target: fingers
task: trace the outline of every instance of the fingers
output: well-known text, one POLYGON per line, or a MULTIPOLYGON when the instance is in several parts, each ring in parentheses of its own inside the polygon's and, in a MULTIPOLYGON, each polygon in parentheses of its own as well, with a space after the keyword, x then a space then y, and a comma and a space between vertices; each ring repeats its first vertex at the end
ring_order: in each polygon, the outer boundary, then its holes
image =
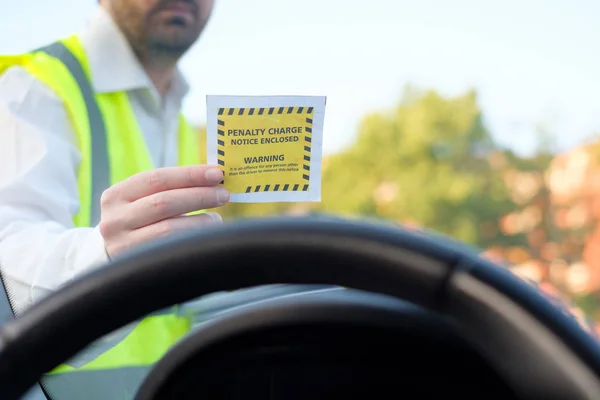
POLYGON ((199 187, 171 190, 154 194, 140 199, 130 204, 125 211, 124 220, 125 228, 129 230, 137 229, 160 221, 199 210, 208 209, 219 207, 225 204, 229 201, 230 195, 225 187, 217 186, 215 187, 199 187))
POLYGON ((132 202, 156 193, 177 189, 199 187, 208 187, 216 185, 223 179, 223 173, 218 167, 210 165, 195 165, 191 166, 161 168, 137 174, 115 185, 108 190, 107 196, 112 200, 118 198, 125 201, 132 202))
POLYGON ((218 184, 223 180, 223 172, 217 167, 208 164, 182 167, 164 168, 136 174, 106 190, 101 197, 102 215, 99 228, 104 239, 107 252, 112 257, 131 247, 153 239, 181 231, 192 229, 205 225, 223 222, 217 213, 207 213, 188 216, 183 215, 198 210, 216 208, 226 204, 230 199, 229 191, 218 184))
POLYGON ((167 236, 203 227, 217 225, 222 223, 222 218, 218 213, 209 212, 205 213, 186 216, 181 216, 164 220, 154 224, 130 232, 132 244, 144 243, 148 241, 158 239, 167 236))

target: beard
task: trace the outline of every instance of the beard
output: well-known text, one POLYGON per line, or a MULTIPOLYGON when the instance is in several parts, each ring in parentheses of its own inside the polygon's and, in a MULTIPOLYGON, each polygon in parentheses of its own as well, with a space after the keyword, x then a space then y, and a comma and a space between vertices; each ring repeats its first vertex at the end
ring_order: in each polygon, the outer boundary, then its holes
POLYGON ((181 55, 187 51, 197 40, 205 25, 204 10, 199 10, 198 1, 194 0, 160 0, 154 8, 148 15, 145 22, 145 28, 149 49, 156 52, 162 52, 175 55, 181 55))
POLYGON ((120 6, 115 10, 115 18, 131 44, 134 50, 143 59, 154 58, 169 60, 181 57, 196 41, 206 25, 212 7, 212 1, 207 7, 205 2, 197 0, 158 0, 154 7, 144 12, 132 9, 131 3, 125 0, 118 2, 120 6))

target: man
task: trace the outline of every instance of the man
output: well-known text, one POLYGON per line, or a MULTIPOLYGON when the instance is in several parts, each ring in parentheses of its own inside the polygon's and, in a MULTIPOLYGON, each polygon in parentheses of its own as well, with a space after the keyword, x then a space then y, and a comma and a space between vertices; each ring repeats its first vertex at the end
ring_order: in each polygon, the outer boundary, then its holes
MULTIPOLYGON (((223 174, 216 166, 202 165, 196 134, 180 115, 180 105, 188 89, 176 63, 199 37, 212 12, 213 0, 101 0, 98 9, 85 31, 28 54, 0 58, 0 263, 3 281, 9 294, 13 310, 18 313, 72 279, 86 273, 134 246, 171 233, 222 222, 219 214, 196 212, 222 206, 229 201, 229 193, 220 184, 223 174)), ((130 337, 137 341, 152 329, 164 329, 173 334, 168 345, 186 331, 188 325, 172 315, 146 319, 130 337)), ((104 355, 103 366, 128 365, 121 356, 104 355)), ((155 359, 167 350, 154 343, 155 359)), ((136 356, 127 350, 128 356, 135 365, 136 356)), ((147 361, 148 352, 139 356, 147 361)))
MULTIPOLYGON (((115 102, 123 98, 129 103, 143 137, 132 137, 132 127, 125 125, 125 118, 117 121, 115 143, 109 135, 107 147, 113 165, 112 174, 121 175, 114 186, 101 188, 93 202, 101 206, 101 219, 79 227, 74 221, 81 211, 82 143, 65 102, 56 91, 24 66, 17 63, 0 63, 0 233, 0 258, 3 275, 13 296, 14 306, 20 311, 66 282, 134 246, 162 235, 220 221, 217 213, 181 216, 193 211, 221 206, 228 201, 229 195, 219 184, 223 176, 219 169, 203 165, 172 168, 180 162, 179 111, 187 86, 176 66, 179 59, 200 35, 212 10, 213 0, 101 0, 99 9, 88 28, 77 37, 88 64, 90 81, 100 103, 108 101, 104 108, 116 107, 115 102), (132 171, 132 175, 121 172, 130 161, 132 143, 124 143, 127 138, 148 149, 134 148, 140 154, 137 164, 152 171, 132 171)), ((201 153, 198 148, 183 150, 201 153)))

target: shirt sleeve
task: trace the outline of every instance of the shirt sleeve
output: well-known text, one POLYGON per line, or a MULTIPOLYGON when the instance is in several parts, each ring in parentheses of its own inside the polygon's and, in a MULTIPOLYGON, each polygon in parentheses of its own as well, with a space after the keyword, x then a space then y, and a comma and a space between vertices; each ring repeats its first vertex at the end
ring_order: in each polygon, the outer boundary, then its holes
POLYGON ((17 313, 73 279, 108 261, 103 239, 97 227, 75 228, 73 218, 80 209, 77 176, 81 155, 76 145, 76 138, 63 103, 49 88, 20 67, 12 67, 0 77, 0 267, 9 296, 17 313))

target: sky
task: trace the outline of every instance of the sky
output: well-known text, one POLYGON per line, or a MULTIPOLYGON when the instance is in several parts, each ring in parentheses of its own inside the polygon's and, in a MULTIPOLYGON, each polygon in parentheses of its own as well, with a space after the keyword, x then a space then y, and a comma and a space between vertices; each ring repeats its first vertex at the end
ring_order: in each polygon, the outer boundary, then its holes
MULTIPOLYGON (((471 88, 477 89, 487 125, 498 142, 522 154, 530 154, 536 143, 535 130, 541 123, 556 135, 559 149, 566 150, 600 134, 600 50, 600 25, 596 23, 600 10, 600 0, 505 0, 501 2, 474 0, 301 0, 216 0, 215 11, 201 38, 183 59, 181 65, 193 88, 184 105, 184 112, 193 122, 204 123, 206 113, 205 96, 209 94, 254 95, 326 95, 327 103, 323 140, 325 154, 335 152, 351 144, 361 120, 368 113, 393 108, 407 83, 450 96, 460 94, 471 88)), ((97 4, 95 0, 38 0, 28 1, 0 0, 0 54, 26 51, 83 28, 97 4)))

